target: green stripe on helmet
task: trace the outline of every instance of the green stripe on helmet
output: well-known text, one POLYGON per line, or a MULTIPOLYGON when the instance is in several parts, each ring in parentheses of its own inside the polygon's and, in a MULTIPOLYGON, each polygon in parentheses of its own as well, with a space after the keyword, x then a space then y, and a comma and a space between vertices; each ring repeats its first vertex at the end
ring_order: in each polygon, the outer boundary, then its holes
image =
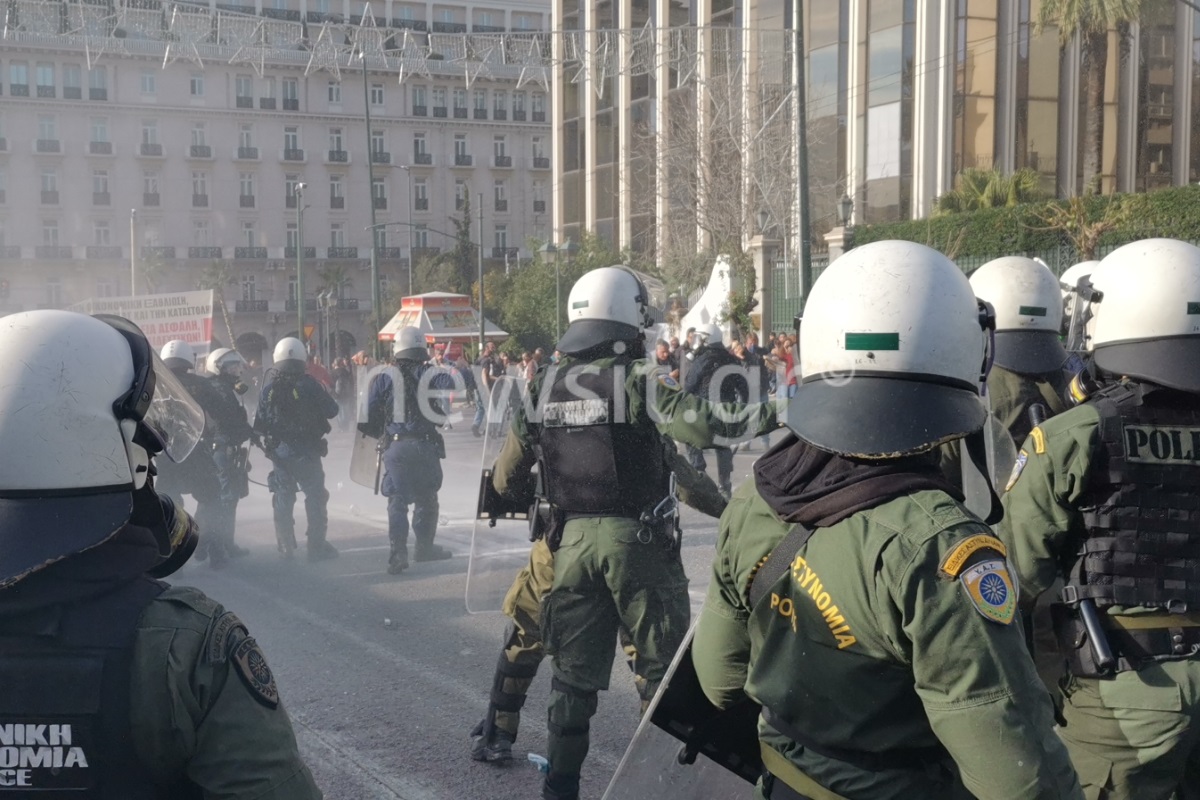
POLYGON ((572 303, 572 310, 586 308, 589 304, 589 300, 580 300, 572 303))
POLYGON ((1025 306, 1020 306, 1017 313, 1021 316, 1032 316, 1043 317, 1047 316, 1047 307, 1025 306))
POLYGON ((1200 302, 1189 302, 1187 305, 1187 315, 1200 315, 1200 302))
POLYGON ((869 351, 876 350, 899 351, 899 337, 898 333, 845 333, 845 350, 850 351, 869 351))

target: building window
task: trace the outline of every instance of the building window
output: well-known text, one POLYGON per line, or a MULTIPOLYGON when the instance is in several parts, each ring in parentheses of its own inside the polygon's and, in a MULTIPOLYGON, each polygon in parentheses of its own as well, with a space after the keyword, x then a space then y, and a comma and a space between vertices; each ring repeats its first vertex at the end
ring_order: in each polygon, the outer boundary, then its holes
POLYGON ((92 176, 92 188, 93 194, 101 194, 106 195, 109 191, 109 175, 107 170, 94 170, 92 176))
POLYGON ((241 224, 241 231, 243 244, 248 248, 255 247, 257 243, 256 238, 255 223, 251 221, 243 221, 241 224))
POLYGON ((39 97, 54 97, 56 85, 55 82, 55 67, 53 63, 39 62, 36 66, 37 93, 39 97))
POLYGON ((532 155, 534 159, 544 158, 544 151, 543 138, 540 136, 534 136, 532 139, 532 155))
POLYGON ((497 159, 503 159, 506 155, 506 135, 494 135, 494 154, 497 159))
POLYGON ((412 99, 414 114, 421 114, 425 113, 427 92, 426 87, 417 85, 412 88, 412 99))
POLYGON ((95 292, 97 297, 107 298, 117 296, 117 291, 116 282, 109 278, 97 278, 95 286, 95 292))
POLYGON ((53 219, 47 219, 42 221, 42 245, 54 247, 59 245, 59 228, 58 221, 53 219))
POLYGON ((427 208, 428 195, 427 192, 427 182, 424 178, 414 181, 414 199, 418 208, 427 208))
POLYGON ((345 234, 344 223, 332 223, 330 230, 330 248, 341 248, 345 247, 345 234))
POLYGON ((208 247, 210 238, 210 230, 208 220, 192 220, 192 244, 196 247, 208 247))
POLYGON ((343 143, 342 139, 343 135, 343 129, 339 127, 329 129, 329 149, 332 151, 339 152, 343 150, 343 143))
POLYGON ((156 195, 159 193, 159 176, 157 172, 148 171, 143 173, 143 191, 145 194, 156 195))
POLYGON ((64 92, 64 97, 72 97, 76 99, 81 98, 82 80, 82 71, 80 66, 76 64, 67 64, 62 66, 62 73, 64 92))
POLYGON ((41 191, 44 193, 50 192, 57 193, 57 174, 55 170, 51 169, 41 169, 40 176, 41 191))
POLYGON ((341 86, 339 82, 331 81, 328 84, 328 88, 327 92, 328 102, 333 105, 340 105, 342 101, 341 96, 341 86))
POLYGON ((206 146, 206 132, 205 123, 201 122, 199 123, 194 123, 191 129, 191 145, 201 147, 206 146))
POLYGON ((298 103, 299 98, 298 79, 292 78, 282 78, 282 99, 285 101, 291 101, 298 103))
POLYGON ((142 144, 149 145, 158 145, 158 129, 156 120, 144 120, 142 123, 142 144))
POLYGON ((189 82, 190 93, 191 97, 196 98, 204 97, 204 83, 205 79, 203 73, 192 73, 189 82))
POLYGON ((411 247, 415 249, 424 249, 428 248, 428 232, 426 226, 422 224, 414 226, 413 233, 413 239, 411 247))
POLYGON ((93 66, 89 73, 89 81, 90 97, 93 99, 107 99, 107 71, 105 66, 93 66))
POLYGON ((476 111, 486 111, 486 90, 480 89, 476 89, 474 92, 474 107, 476 111))
POLYGON ((239 174, 240 193, 242 197, 253 197, 255 194, 255 177, 254 173, 247 172, 243 172, 239 174))
POLYGON ((95 142, 109 142, 107 126, 107 118, 99 117, 95 117, 90 119, 90 141, 95 142))
POLYGON ((413 145, 414 143, 414 156, 423 156, 427 154, 427 145, 426 138, 424 133, 418 133, 414 135, 413 145))
POLYGON ((237 98, 242 98, 251 99, 253 96, 253 79, 247 75, 237 75, 235 79, 235 93, 237 98))
POLYGON ((499 224, 494 227, 494 248, 507 249, 507 226, 503 224, 499 224))
POLYGON ((467 144, 465 134, 455 134, 454 141, 454 152, 456 157, 465 156, 467 155, 467 144))
POLYGON ((62 282, 61 278, 55 276, 46 278, 46 301, 48 306, 57 308, 64 305, 64 298, 62 282))
POLYGON ((455 202, 456 210, 461 210, 464 208, 469 191, 469 187, 467 183, 464 179, 456 179, 455 184, 455 202))
POLYGON ((385 135, 383 131, 377 130, 373 130, 370 137, 371 149, 371 153, 381 153, 386 152, 385 139, 385 135))
POLYGON ((502 179, 499 179, 494 182, 494 198, 497 205, 503 204, 507 204, 506 181, 502 179))
POLYGON ((436 108, 445 109, 446 105, 446 89, 442 87, 434 87, 432 90, 432 105, 436 108))
POLYGON ((381 200, 386 201, 387 196, 385 182, 381 179, 375 179, 372 183, 372 197, 377 201, 381 200))
POLYGON ((38 138, 42 140, 53 140, 57 139, 56 130, 56 117, 49 115, 38 115, 38 138))
POLYGON ((299 176, 296 174, 287 174, 285 177, 285 198, 291 201, 291 205, 295 205, 295 199, 299 182, 299 176))
POLYGON ((93 222, 93 245, 106 247, 111 245, 111 233, 109 221, 98 220, 93 222))
POLYGON ((156 83, 157 73, 151 70, 143 70, 140 74, 140 86, 141 94, 146 95, 152 95, 156 94, 156 83))
POLYGON ((467 104, 467 93, 465 89, 459 88, 455 88, 453 91, 453 106, 456 111, 459 110, 466 111, 468 107, 467 104))
POLYGON ((207 173, 203 171, 193 171, 191 175, 193 195, 200 196, 207 196, 207 173))
MULTIPOLYGON (((285 237, 285 246, 295 251, 299 246, 298 226, 293 222, 288 222, 286 226, 285 237)), ((294 290, 291 295, 294 300, 294 290)))
POLYGON ((506 112, 507 108, 507 93, 502 90, 493 90, 493 110, 496 112, 506 112))
POLYGON ((512 109, 514 113, 514 119, 518 119, 517 114, 524 114, 525 110, 526 93, 522 91, 514 91, 512 97, 512 109))
POLYGON ((241 124, 239 131, 239 149, 248 149, 254 147, 253 124, 241 124))
POLYGON ((284 128, 284 149, 294 151, 299 149, 299 129, 295 126, 288 126, 284 128))
POLYGON ((384 91, 384 85, 376 83, 377 84, 371 84, 370 91, 370 101, 372 106, 380 107, 384 105, 385 96, 384 91))
MULTIPOLYGON (((241 296, 243 301, 254 301, 256 298, 256 276, 252 273, 248 273, 241 276, 241 296)), ((252 243, 246 246, 254 246, 252 243)))
POLYGON ((344 193, 343 180, 340 175, 332 175, 330 178, 330 198, 337 206, 336 201, 344 200, 344 193))
POLYGON ((531 112, 534 114, 544 114, 545 110, 545 96, 541 93, 535 92, 531 94, 531 112))

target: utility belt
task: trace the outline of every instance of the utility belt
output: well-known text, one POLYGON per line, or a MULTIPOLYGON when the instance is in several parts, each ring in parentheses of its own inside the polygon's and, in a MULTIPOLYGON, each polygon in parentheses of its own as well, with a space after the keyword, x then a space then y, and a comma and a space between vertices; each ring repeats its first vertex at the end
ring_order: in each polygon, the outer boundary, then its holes
POLYGON ((941 762, 949 757, 947 751, 940 745, 924 747, 908 747, 894 748, 881 752, 858 750, 817 743, 801 730, 781 719, 768 708, 763 708, 762 717, 768 726, 811 751, 825 758, 842 762, 868 772, 881 772, 887 770, 913 770, 941 762))
POLYGON ((435 431, 415 431, 411 432, 406 432, 387 434, 381 439, 381 444, 389 444, 393 442, 410 441, 427 441, 432 443, 436 446, 438 459, 443 459, 446 457, 444 439, 435 431))
POLYGON ((543 497, 537 497, 530 509, 530 541, 537 541, 544 538, 552 552, 556 551, 561 543, 562 531, 567 521, 580 518, 609 517, 625 518, 638 521, 637 542, 646 545, 658 543, 670 550, 678 550, 682 544, 675 499, 673 493, 654 507, 640 512, 632 509, 619 510, 602 514, 564 511, 554 506, 543 497))
POLYGON ((1200 613, 1161 613, 1126 616, 1113 616, 1102 612, 1098 613, 1099 627, 1090 626, 1075 605, 1053 604, 1051 610, 1054 629, 1061 652, 1066 659, 1071 673, 1077 677, 1094 678, 1137 669, 1156 661, 1190 658, 1200 652, 1200 613))

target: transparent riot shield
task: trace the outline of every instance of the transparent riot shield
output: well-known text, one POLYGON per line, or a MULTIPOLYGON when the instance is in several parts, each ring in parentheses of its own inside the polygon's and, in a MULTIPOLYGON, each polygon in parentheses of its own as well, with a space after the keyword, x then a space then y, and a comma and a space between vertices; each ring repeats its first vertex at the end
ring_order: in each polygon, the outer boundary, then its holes
POLYGON ((989 415, 981 434, 972 434, 977 440, 981 435, 983 442, 983 465, 977 465, 978 458, 971 455, 972 437, 963 440, 961 464, 963 489, 967 508, 985 521, 992 512, 999 493, 1003 491, 1017 459, 1017 450, 1008 431, 996 417, 989 415))
POLYGON ((721 800, 751 796, 751 787, 761 772, 757 726, 759 707, 748 701, 725 711, 716 710, 702 693, 692 662, 694 623, 620 762, 602 800, 721 800))
MULTIPOLYGON (((349 478, 355 483, 372 489, 378 495, 382 474, 382 455, 379 436, 383 434, 383 430, 366 432, 360 427, 355 431, 349 471, 349 478)), ((367 427, 371 386, 380 375, 388 374, 394 382, 398 380, 398 371, 391 365, 380 365, 367 369, 359 369, 357 385, 357 418, 363 427, 367 427)))
POLYGON ((497 509, 497 500, 494 491, 489 492, 493 467, 511 428, 513 419, 523 403, 523 380, 506 376, 497 380, 489 393, 479 399, 487 404, 485 439, 481 466, 480 489, 467 574, 465 602, 468 613, 499 612, 504 597, 517 572, 527 564, 531 545, 527 510, 497 509))

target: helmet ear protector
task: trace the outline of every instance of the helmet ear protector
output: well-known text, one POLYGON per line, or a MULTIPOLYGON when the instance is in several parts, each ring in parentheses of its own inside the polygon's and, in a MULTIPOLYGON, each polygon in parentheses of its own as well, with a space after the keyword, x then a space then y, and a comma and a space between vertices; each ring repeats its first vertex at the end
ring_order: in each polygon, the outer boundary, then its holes
POLYGON ((143 423, 151 404, 156 386, 156 376, 153 363, 153 351, 143 332, 127 319, 116 315, 100 314, 93 316, 107 324, 122 335, 129 347, 134 371, 134 380, 130 389, 114 401, 113 410, 117 420, 130 420, 137 423, 132 442, 144 448, 152 455, 165 450, 165 442, 155 432, 152 427, 143 423))
POLYGON ((996 315, 993 305, 983 300, 977 300, 980 327, 986 336, 984 358, 981 368, 980 385, 984 384, 994 364, 996 347, 996 315))

